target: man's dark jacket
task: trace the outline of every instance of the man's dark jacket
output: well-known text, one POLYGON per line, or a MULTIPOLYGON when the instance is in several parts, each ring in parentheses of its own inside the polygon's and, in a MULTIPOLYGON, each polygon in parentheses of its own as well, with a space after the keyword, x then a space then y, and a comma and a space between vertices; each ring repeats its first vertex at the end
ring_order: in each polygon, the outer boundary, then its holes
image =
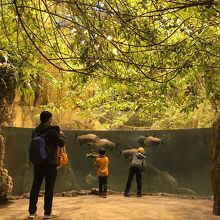
POLYGON ((41 123, 38 127, 37 126, 33 132, 32 137, 36 135, 43 134, 41 135, 45 134, 46 148, 46 150, 48 154, 48 156, 44 163, 47 165, 57 166, 59 165, 58 158, 58 147, 64 147, 65 143, 65 138, 64 134, 60 133, 60 129, 59 126, 52 126, 46 127, 42 124, 41 123))

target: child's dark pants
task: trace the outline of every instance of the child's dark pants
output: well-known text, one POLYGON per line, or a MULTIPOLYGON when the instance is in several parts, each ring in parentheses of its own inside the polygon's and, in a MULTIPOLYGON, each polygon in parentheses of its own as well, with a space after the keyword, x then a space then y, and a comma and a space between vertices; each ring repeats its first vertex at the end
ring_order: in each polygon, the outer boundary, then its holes
POLYGON ((125 192, 125 194, 128 194, 130 189, 132 180, 133 180, 134 174, 136 175, 137 189, 137 195, 141 195, 141 169, 139 167, 135 166, 130 166, 128 179, 127 182, 125 192))
POLYGON ((107 176, 99 176, 99 193, 102 194, 104 193, 105 195, 107 192, 107 176))

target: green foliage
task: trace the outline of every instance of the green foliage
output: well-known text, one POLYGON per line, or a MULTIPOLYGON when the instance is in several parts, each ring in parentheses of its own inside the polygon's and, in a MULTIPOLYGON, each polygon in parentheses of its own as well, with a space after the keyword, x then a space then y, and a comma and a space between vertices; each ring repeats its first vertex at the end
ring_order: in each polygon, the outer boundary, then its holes
MULTIPOLYGON (((50 74, 47 67, 45 64, 45 60, 40 56, 36 47, 34 47, 33 42, 29 40, 27 34, 21 29, 22 25, 19 20, 19 16, 17 15, 12 1, 1 1, 0 14, 1 12, 0 23, 0 36, 1 34, 0 50, 4 51, 7 56, 7 61, 15 67, 17 72, 17 76, 16 87, 13 88, 15 93, 15 89, 21 93, 21 105, 32 105, 36 106, 38 101, 43 93, 44 86, 42 83, 43 81, 48 80, 52 86, 59 85, 57 81, 51 73, 50 74)), ((40 20, 39 14, 35 10, 31 10, 29 14, 26 14, 28 19, 26 20, 28 29, 33 32, 31 34, 33 37, 35 30, 40 36, 40 38, 45 39, 44 31, 40 30, 39 27, 36 30, 37 24, 40 20), (29 22, 29 20, 34 22, 35 23, 29 22)), ((27 2, 28 7, 33 7, 31 0, 27 2)), ((35 37, 33 40, 38 40, 40 39, 35 37)), ((1 60, 4 58, 3 54, 0 58, 1 60)), ((21 10, 21 14, 26 12, 21 10)), ((17 1, 18 3, 21 1, 17 1)))
MULTIPOLYGON (((11 108, 11 106, 15 97, 15 91, 17 84, 17 73, 16 68, 12 67, 14 66, 6 62, 0 62, 0 126, 4 123, 10 123, 12 119, 13 112, 11 108)), ((8 54, 4 51, 1 51, 1 55, 2 53, 7 61, 6 54, 8 54)))
POLYGON ((36 1, 32 0, 22 1, 10 1, 2 0, 1 5, 1 28, 2 40, 0 46, 7 54, 3 55, 9 58, 18 69, 19 74, 18 81, 19 88, 26 98, 31 93, 33 101, 45 89, 42 83, 42 79, 47 79, 53 88, 64 88, 64 97, 57 103, 51 105, 56 108, 80 108, 87 117, 101 121, 109 128, 129 124, 134 118, 138 120, 141 126, 150 126, 157 121, 170 118, 171 127, 178 127, 184 123, 178 123, 175 117, 181 117, 183 121, 199 107, 206 103, 210 103, 215 114, 219 114, 220 98, 219 55, 220 49, 219 32, 219 7, 215 1, 157 1, 153 0, 149 1, 114 1, 110 0, 96 1, 92 0, 86 1, 36 1), (48 74, 44 64, 45 59, 54 66, 65 74, 61 83, 55 79, 53 74, 48 74))

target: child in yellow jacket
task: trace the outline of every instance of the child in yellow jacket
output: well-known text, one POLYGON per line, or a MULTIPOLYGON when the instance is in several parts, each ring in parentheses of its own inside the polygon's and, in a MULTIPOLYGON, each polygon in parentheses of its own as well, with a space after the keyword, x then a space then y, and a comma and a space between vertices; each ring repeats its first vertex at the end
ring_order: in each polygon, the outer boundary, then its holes
POLYGON ((109 161, 108 158, 105 154, 105 149, 101 148, 100 150, 99 148, 99 155, 96 159, 94 163, 94 164, 97 169, 97 175, 99 179, 99 195, 106 199, 107 195, 107 185, 108 169, 108 165, 109 161))

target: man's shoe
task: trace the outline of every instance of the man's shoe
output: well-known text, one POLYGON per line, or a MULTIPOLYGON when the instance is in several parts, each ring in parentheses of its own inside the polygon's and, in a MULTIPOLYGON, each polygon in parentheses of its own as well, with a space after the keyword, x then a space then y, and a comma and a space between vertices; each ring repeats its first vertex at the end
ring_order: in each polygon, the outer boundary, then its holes
POLYGON ((139 197, 143 196, 140 194, 135 195, 138 197, 139 197))
POLYGON ((107 194, 105 193, 103 193, 102 197, 105 198, 107 198, 107 194))
POLYGON ((130 197, 131 196, 130 193, 124 193, 125 198, 126 197, 130 197))
POLYGON ((28 218, 31 219, 33 219, 37 217, 37 213, 36 212, 33 214, 29 214, 28 218))
POLYGON ((46 215, 45 213, 43 218, 46 219, 50 219, 59 217, 59 214, 55 213, 52 212, 50 215, 46 215))

